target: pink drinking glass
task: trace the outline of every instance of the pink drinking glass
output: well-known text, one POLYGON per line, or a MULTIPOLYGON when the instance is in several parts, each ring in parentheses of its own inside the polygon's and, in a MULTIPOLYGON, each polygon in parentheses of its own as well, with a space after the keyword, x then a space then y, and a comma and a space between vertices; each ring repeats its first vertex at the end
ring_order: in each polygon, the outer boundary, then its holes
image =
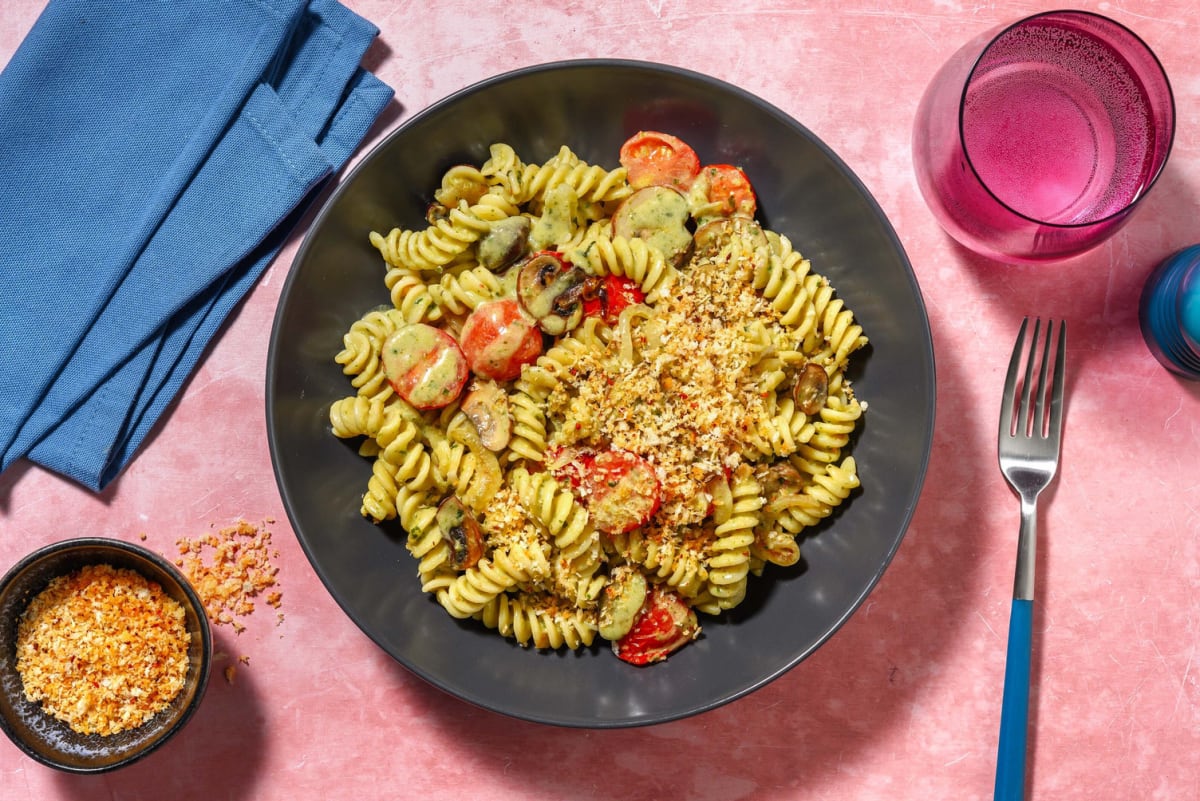
POLYGON ((1155 55, 1135 33, 1108 18, 1083 11, 1054 11, 1033 16, 983 34, 963 47, 938 71, 919 104, 913 135, 913 157, 920 190, 942 227, 964 247, 998 261, 1032 263, 1066 259, 1095 247, 1121 228, 1163 171, 1174 138, 1175 105, 1167 76, 1155 55))

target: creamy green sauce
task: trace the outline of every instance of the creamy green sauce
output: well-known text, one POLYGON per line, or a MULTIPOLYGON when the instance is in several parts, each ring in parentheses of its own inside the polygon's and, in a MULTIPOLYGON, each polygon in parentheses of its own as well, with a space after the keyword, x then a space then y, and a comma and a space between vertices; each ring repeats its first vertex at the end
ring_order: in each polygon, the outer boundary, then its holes
POLYGON ((542 214, 533 227, 529 239, 533 250, 542 250, 571 239, 578 207, 578 196, 569 184, 559 184, 547 193, 542 214))
POLYGON ((690 245, 692 236, 685 225, 690 215, 687 200, 677 191, 661 187, 651 187, 635 194, 620 213, 624 216, 621 227, 622 234, 627 229, 631 234, 644 240, 662 253, 670 260, 683 253, 690 245))

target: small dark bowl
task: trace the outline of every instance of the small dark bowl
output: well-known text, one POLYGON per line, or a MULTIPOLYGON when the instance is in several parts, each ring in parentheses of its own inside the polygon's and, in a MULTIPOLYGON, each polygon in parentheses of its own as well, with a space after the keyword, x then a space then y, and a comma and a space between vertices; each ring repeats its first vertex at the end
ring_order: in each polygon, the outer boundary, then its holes
POLYGON ((73 539, 43 547, 20 560, 0 581, 0 727, 21 750, 40 763, 71 773, 99 773, 125 766, 149 754, 180 730, 197 708, 207 685, 212 655, 211 633, 202 602, 185 578, 168 560, 150 550, 118 540, 94 537, 73 539), (29 602, 55 578, 96 563, 131 569, 160 585, 166 593, 183 606, 191 642, 189 648, 189 669, 184 687, 168 708, 138 727, 107 736, 80 734, 44 711, 39 704, 26 699, 16 664, 16 643, 19 620, 29 602))

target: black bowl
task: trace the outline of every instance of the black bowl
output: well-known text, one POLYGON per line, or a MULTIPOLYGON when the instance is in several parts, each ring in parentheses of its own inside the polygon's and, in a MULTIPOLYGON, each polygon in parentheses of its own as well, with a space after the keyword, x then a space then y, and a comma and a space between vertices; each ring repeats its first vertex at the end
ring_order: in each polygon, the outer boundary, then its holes
POLYGON ((200 599, 181 573, 165 558, 147 549, 120 540, 90 537, 59 542, 34 551, 12 567, 0 582, 0 727, 23 752, 41 763, 71 773, 101 773, 127 765, 151 753, 181 729, 198 707, 207 685, 212 655, 212 640, 208 621, 200 599), (171 705, 140 726, 111 735, 81 734, 42 710, 40 705, 25 698, 21 679, 16 667, 16 644, 19 619, 31 600, 53 579, 91 564, 131 569, 157 584, 185 609, 186 628, 191 635, 188 672, 183 690, 176 696, 171 705))
POLYGON ((270 449, 282 498, 299 541, 334 598, 364 632, 407 668, 463 700, 519 718, 567 726, 614 727, 662 722, 716 707, 763 685, 803 660, 837 630, 874 587, 901 542, 923 483, 932 440, 935 400, 932 343, 921 295, 902 247, 878 205, 847 166, 806 128, 779 110, 738 88, 693 72, 642 62, 594 60, 557 63, 520 70, 472 86, 428 108, 394 131, 357 165, 315 220, 284 286, 270 343, 266 395, 270 449), (870 405, 853 449, 864 487, 803 546, 802 567, 770 570, 751 584, 746 602, 721 620, 706 620, 703 637, 656 666, 638 669, 623 663, 599 646, 573 654, 526 651, 474 622, 457 623, 420 590, 401 530, 366 522, 358 512, 372 466, 329 432, 330 403, 354 392, 333 359, 349 326, 370 308, 388 302, 381 258, 368 242, 368 231, 421 226, 433 190, 448 166, 484 162, 491 142, 508 142, 526 162, 543 162, 565 144, 586 161, 615 168, 620 143, 641 128, 671 132, 691 144, 705 161, 742 165, 758 192, 762 222, 787 236, 834 285, 873 342, 852 372, 857 396, 870 405))

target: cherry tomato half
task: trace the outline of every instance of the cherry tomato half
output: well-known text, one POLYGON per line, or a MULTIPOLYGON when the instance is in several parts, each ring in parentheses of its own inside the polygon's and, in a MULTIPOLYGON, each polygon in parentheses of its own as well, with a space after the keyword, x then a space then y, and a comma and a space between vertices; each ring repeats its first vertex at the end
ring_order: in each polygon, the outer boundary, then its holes
POLYGON ((585 466, 583 474, 583 492, 586 506, 597 529, 608 534, 625 533, 648 523, 661 504, 661 485, 652 465, 640 456, 627 451, 611 450, 598 453, 585 466))
POLYGON ((708 184, 707 195, 710 202, 719 205, 724 211, 726 217, 735 214, 752 217, 756 214, 756 197, 749 179, 741 168, 728 164, 718 164, 704 166, 701 171, 702 179, 708 184))
POLYGON ((509 381, 518 377, 523 366, 535 362, 542 352, 542 335, 535 321, 523 312, 515 297, 481 303, 467 318, 463 325, 460 340, 462 348, 471 371, 482 377, 498 381, 509 381))
POLYGON ((622 660, 634 665, 645 665, 664 660, 672 653, 695 638, 700 628, 696 614, 677 593, 651 584, 642 608, 628 633, 613 643, 613 652, 622 660))
POLYGON ((460 395, 468 375, 466 358, 456 341, 446 331, 424 323, 416 323, 400 327, 383 342, 382 359, 385 372, 392 387, 406 401, 420 409, 440 408, 446 406, 460 395))
POLYGON ((620 151, 620 163, 626 168, 628 181, 636 190, 653 185, 671 186, 685 191, 700 170, 700 161, 694 150, 683 141, 673 135, 652 131, 642 131, 627 139, 620 151))
POLYGON ((645 300, 645 294, 637 283, 631 279, 610 274, 604 277, 592 296, 583 301, 583 312, 585 316, 598 316, 611 326, 616 324, 621 312, 627 307, 641 303, 645 300))

